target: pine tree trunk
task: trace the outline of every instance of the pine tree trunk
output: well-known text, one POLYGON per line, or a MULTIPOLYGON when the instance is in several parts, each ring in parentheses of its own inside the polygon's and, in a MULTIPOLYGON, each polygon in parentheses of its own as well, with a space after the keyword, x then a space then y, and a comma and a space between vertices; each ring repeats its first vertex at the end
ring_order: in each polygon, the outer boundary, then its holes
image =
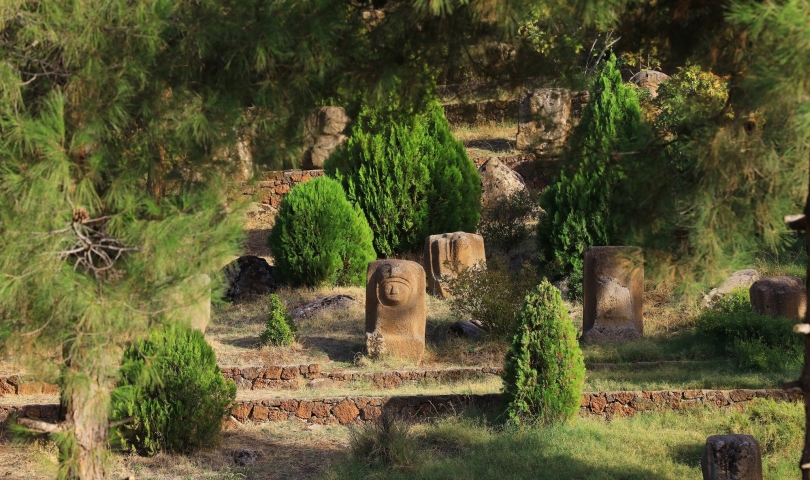
POLYGON ((109 390, 101 386, 95 378, 88 383, 79 387, 69 396, 67 404, 68 408, 66 420, 72 427, 76 442, 73 451, 68 454, 66 459, 70 464, 67 475, 67 479, 94 480, 102 480, 107 478, 107 467, 106 463, 109 426, 108 414, 109 406, 109 390))

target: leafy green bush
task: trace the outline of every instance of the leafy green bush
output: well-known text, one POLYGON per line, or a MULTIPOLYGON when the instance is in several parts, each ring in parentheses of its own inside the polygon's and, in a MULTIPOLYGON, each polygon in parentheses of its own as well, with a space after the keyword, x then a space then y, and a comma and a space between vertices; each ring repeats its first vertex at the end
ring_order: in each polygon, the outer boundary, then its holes
POLYGON ((185 325, 177 324, 152 330, 147 338, 127 349, 123 356, 120 382, 112 397, 112 421, 134 416, 135 420, 117 429, 115 436, 124 448, 151 455, 159 451, 186 452, 218 443, 222 422, 227 413, 227 407, 235 400, 236 386, 232 381, 226 381, 220 372, 213 349, 207 344, 202 333, 185 325))
POLYGON ((519 246, 528 238, 531 230, 527 223, 535 217, 536 200, 528 190, 519 190, 507 196, 500 197, 490 202, 482 209, 481 218, 478 229, 480 233, 485 239, 487 247, 493 247, 507 253, 519 246))
POLYGON ((566 160, 572 168, 563 168, 558 176, 541 195, 540 204, 546 214, 538 225, 538 249, 552 271, 561 276, 571 276, 571 293, 576 297, 581 295, 578 279, 582 279, 583 253, 590 246, 615 245, 627 206, 621 202, 631 199, 635 202, 639 195, 628 195, 624 190, 628 187, 625 172, 635 157, 628 155, 617 157, 616 153, 636 150, 643 139, 643 130, 639 102, 634 87, 624 84, 616 64, 616 59, 612 54, 597 79, 591 92, 591 100, 584 109, 582 119, 570 142, 571 147, 566 160))
POLYGON ((537 278, 534 268, 526 265, 518 275, 510 272, 505 261, 497 256, 492 256, 485 267, 481 266, 459 270, 457 277, 443 280, 452 296, 449 300, 451 312, 460 318, 479 321, 490 335, 505 337, 513 333, 515 325, 515 316, 520 309, 528 292, 535 287, 537 278))
POLYGON ((748 289, 742 288, 735 290, 718 300, 712 308, 704 310, 696 320, 696 331, 698 335, 711 341, 735 360, 742 367, 757 370, 781 369, 797 367, 801 364, 803 345, 802 336, 794 333, 792 329, 795 322, 786 318, 776 318, 754 313, 750 304, 748 289))
POLYGON ((480 180, 474 165, 467 156, 462 144, 453 138, 441 106, 434 101, 425 113, 406 120, 377 112, 363 111, 353 126, 352 133, 345 146, 334 153, 325 164, 326 173, 341 181, 347 194, 348 199, 362 208, 374 233, 374 248, 383 256, 420 251, 427 235, 459 231, 474 232, 479 218, 481 190, 480 180))
POLYGON ((416 455, 411 429, 412 424, 404 418, 389 411, 384 411, 382 415, 375 421, 355 426, 350 429, 350 446, 354 457, 370 466, 382 466, 394 469, 402 469, 413 465, 416 455))
POLYGON ((260 335, 261 345, 288 345, 292 343, 294 339, 294 334, 296 327, 291 316, 287 312, 285 307, 277 294, 271 294, 269 297, 270 310, 264 332, 260 335))
POLYGON ((340 184, 331 178, 320 177, 305 183, 295 186, 282 201, 269 240, 269 245, 274 255, 276 265, 283 281, 296 285, 316 286, 321 285, 360 285, 364 283, 368 263, 376 259, 372 242, 373 234, 361 210, 349 203, 340 184))
POLYGON ((545 280, 534 291, 529 294, 517 318, 517 329, 507 356, 503 376, 508 416, 519 423, 525 418, 536 418, 544 422, 567 420, 576 414, 579 408, 585 375, 584 359, 576 337, 576 330, 569 318, 558 289, 545 280))

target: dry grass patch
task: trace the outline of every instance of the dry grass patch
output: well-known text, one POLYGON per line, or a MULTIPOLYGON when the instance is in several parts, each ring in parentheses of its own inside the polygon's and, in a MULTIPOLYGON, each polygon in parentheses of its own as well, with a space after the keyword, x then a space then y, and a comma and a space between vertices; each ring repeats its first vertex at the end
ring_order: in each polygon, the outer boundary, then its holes
POLYGON ((457 140, 464 142, 473 140, 492 139, 498 139, 500 138, 513 140, 517 134, 518 127, 516 122, 489 122, 484 124, 472 126, 465 125, 451 126, 451 132, 457 140))

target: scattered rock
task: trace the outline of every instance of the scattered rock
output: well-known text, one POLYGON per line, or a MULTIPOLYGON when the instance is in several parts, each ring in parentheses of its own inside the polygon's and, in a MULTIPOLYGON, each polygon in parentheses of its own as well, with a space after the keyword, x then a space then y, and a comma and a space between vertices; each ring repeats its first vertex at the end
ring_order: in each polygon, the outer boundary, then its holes
POLYGON ((233 458, 235 463, 240 466, 250 466, 256 463, 258 457, 258 453, 254 450, 245 448, 241 448, 233 451, 233 458))
POLYGON ((701 461, 703 480, 762 480, 762 467, 760 446, 756 439, 749 435, 731 434, 729 435, 715 435, 708 437, 701 461))
POLYGON ((784 317, 796 320, 804 319, 807 307, 806 288, 801 278, 790 276, 769 277, 758 280, 752 284, 749 290, 751 304, 754 311, 759 314, 775 317, 784 317))
POLYGON ((706 295, 704 295, 703 301, 705 307, 711 307, 716 300, 725 295, 738 288, 747 288, 760 278, 759 273, 754 269, 747 269, 734 272, 718 287, 713 289, 706 295))
POLYGON ((255 256, 247 255, 239 258, 226 267, 226 277, 230 286, 225 296, 232 301, 242 301, 250 295, 265 295, 276 291, 280 285, 274 267, 270 266, 265 259, 255 256))
POLYGON ((649 91, 652 98, 657 97, 657 89, 659 84, 670 78, 670 77, 662 72, 651 70, 643 70, 633 75, 628 81, 641 88, 645 88, 649 91))
POLYGON ((486 206, 488 203, 500 198, 509 196, 515 192, 527 189, 525 182, 521 175, 511 169, 496 158, 492 157, 479 167, 478 172, 481 179, 483 188, 482 197, 482 205, 486 206))
POLYGON ((449 333, 453 334, 460 337, 475 339, 480 338, 485 332, 483 329, 469 321, 462 321, 452 324, 449 328, 449 333))
POLYGON ((336 294, 315 301, 301 307, 294 309, 289 312, 296 324, 305 319, 311 318, 322 311, 341 308, 346 308, 357 302, 354 297, 344 294, 336 294))

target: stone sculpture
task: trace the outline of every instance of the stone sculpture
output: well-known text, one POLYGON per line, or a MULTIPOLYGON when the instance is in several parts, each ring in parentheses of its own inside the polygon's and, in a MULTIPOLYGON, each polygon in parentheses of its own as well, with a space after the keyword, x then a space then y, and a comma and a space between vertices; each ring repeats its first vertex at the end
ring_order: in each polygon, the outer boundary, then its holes
POLYGON ((519 191, 527 190, 525 182, 521 175, 508 167, 495 157, 488 160, 477 169, 482 183, 482 205, 486 206, 497 199, 507 197, 519 191))
POLYGON ((331 153, 349 138, 343 133, 350 120, 343 107, 331 106, 326 106, 318 109, 315 113, 306 123, 305 150, 303 162, 304 168, 322 168, 325 161, 331 153))
POLYGON ((442 286, 441 277, 452 278, 465 268, 474 268, 485 265, 486 260, 483 236, 464 232, 456 232, 429 236, 426 240, 423 252, 423 265, 426 272, 428 293, 444 298, 451 296, 446 287, 442 286))
POLYGON ((759 273, 754 269, 746 269, 733 272, 719 287, 713 289, 703 297, 703 303, 705 307, 710 307, 719 299, 736 289, 748 287, 760 278, 759 273))
POLYGON ((583 342, 617 342, 628 341, 639 338, 643 335, 643 257, 641 249, 637 247, 602 246, 587 248, 584 257, 583 280, 583 342))
POLYGON ((774 317, 786 317, 797 321, 804 319, 807 306, 806 290, 802 278, 790 276, 769 277, 758 280, 752 284, 749 290, 751 304, 755 312, 762 315, 768 315, 774 317))
POLYGON ((379 358, 386 355, 411 360, 419 364, 425 349, 426 302, 425 283, 425 272, 422 266, 413 261, 388 259, 369 263, 367 274, 366 295, 366 315, 365 326, 367 350, 369 358, 379 358))
POLYGON ((571 128, 572 96, 570 90, 558 88, 542 88, 527 91, 521 95, 519 102, 519 112, 518 133, 516 139, 516 148, 520 150, 533 150, 539 154, 554 154, 562 147, 571 128))
POLYGON ((703 480, 762 480, 761 448, 756 439, 750 435, 731 434, 727 435, 715 435, 708 437, 701 461, 703 480))

